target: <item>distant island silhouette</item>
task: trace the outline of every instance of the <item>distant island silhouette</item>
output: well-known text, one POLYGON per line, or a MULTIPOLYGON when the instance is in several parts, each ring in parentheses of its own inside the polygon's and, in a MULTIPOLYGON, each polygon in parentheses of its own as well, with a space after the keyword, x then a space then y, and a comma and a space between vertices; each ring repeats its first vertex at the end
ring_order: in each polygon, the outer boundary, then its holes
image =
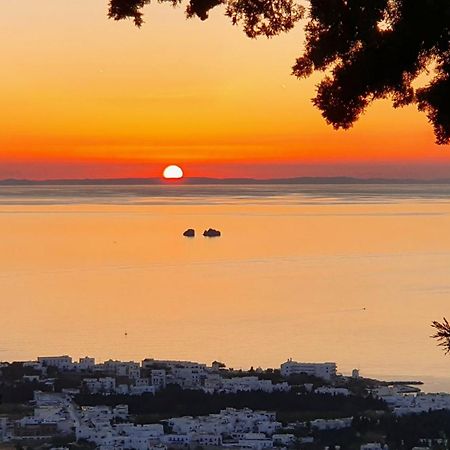
POLYGON ((203 232, 203 236, 206 237, 219 237, 221 236, 221 232, 218 230, 211 228, 209 228, 203 232))
MULTIPOLYGON (((362 178, 341 176, 339 177, 303 177, 281 178, 215 178, 199 177, 185 178, 181 181, 175 182, 179 185, 247 185, 269 184, 276 185, 299 184, 450 184, 450 178, 429 179, 397 178, 362 178)), ((69 185, 159 185, 163 186, 172 184, 172 182, 154 177, 156 178, 110 178, 76 179, 50 179, 44 180, 22 179, 4 179, 0 180, 0 186, 69 185)))

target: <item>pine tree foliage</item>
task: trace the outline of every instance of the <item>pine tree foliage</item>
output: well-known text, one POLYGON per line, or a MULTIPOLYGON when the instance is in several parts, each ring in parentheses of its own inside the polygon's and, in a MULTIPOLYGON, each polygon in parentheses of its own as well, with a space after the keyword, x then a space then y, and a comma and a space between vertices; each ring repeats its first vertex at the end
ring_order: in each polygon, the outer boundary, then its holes
MULTIPOLYGON (((319 83, 313 104, 320 109, 325 120, 336 129, 348 129, 358 120, 372 101, 379 99, 390 99, 395 108, 413 104, 426 115, 433 128, 437 144, 448 144, 450 140, 450 0, 303 0, 301 4, 296 0, 189 0, 184 6, 188 17, 195 17, 206 20, 211 9, 221 6, 234 25, 239 25, 250 38, 261 36, 272 37, 289 31, 300 23, 305 25, 305 49, 293 66, 293 74, 300 78, 309 76, 316 72, 323 72, 323 80, 319 83), (431 80, 423 87, 415 88, 414 80, 431 70, 431 80)), ((131 18, 139 28, 143 23, 143 9, 151 0, 110 0, 109 16, 117 20, 131 18)), ((160 3, 168 3, 175 6, 183 4, 184 0, 156 0, 160 3)))

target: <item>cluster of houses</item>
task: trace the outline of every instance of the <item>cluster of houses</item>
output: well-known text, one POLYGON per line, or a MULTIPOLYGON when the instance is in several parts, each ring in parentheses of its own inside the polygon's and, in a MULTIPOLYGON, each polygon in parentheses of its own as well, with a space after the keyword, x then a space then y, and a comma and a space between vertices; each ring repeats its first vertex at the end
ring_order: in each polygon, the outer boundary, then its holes
POLYGON ((76 429, 77 440, 84 439, 95 444, 99 449, 134 449, 139 450, 156 449, 181 446, 185 447, 212 446, 226 448, 244 448, 258 450, 268 449, 277 446, 286 446, 291 444, 296 440, 293 435, 276 433, 282 429, 281 423, 276 421, 275 413, 263 411, 253 411, 249 409, 237 410, 230 408, 221 411, 217 414, 197 417, 179 417, 166 420, 166 433, 163 424, 136 425, 129 423, 113 423, 114 411, 102 412, 90 408, 81 410, 80 421, 76 429))
MULTIPOLYGON (((225 448, 261 450, 277 447, 289 447, 298 441, 294 435, 286 432, 281 423, 276 420, 276 414, 272 412, 228 408, 216 414, 196 417, 175 417, 161 423, 138 425, 130 421, 127 405, 118 405, 114 407, 100 406, 86 406, 80 408, 73 403, 69 394, 57 393, 35 392, 34 400, 35 404, 33 416, 28 416, 14 422, 14 426, 6 430, 2 440, 45 440, 58 435, 63 436, 75 433, 76 441, 88 441, 101 450, 164 450, 175 447, 194 448, 201 446, 209 446, 225 448)), ((316 425, 322 429, 333 429, 324 422, 316 425)), ((305 442, 311 442, 313 438, 304 438, 305 442)), ((342 419, 348 421, 352 419, 342 419)))
POLYGON ((450 394, 446 393, 425 393, 421 392, 417 389, 412 391, 410 387, 405 388, 404 386, 384 386, 373 390, 372 394, 385 401, 390 407, 395 415, 400 416, 424 413, 431 411, 442 410, 450 410, 450 394))
MULTIPOLYGON (((154 394, 172 384, 185 389, 198 389, 210 394, 258 391, 267 393, 289 391, 292 387, 285 381, 275 383, 258 376, 262 370, 257 369, 249 376, 238 376, 225 369, 225 364, 215 361, 209 367, 205 364, 189 361, 181 361, 145 359, 140 363, 133 361, 108 361, 97 363, 94 358, 84 357, 75 362, 69 355, 56 356, 41 356, 36 360, 21 363, 24 368, 34 369, 23 376, 23 382, 37 382, 48 387, 48 392, 34 391, 34 414, 10 422, 4 416, 0 420, 0 440, 45 440, 57 435, 76 434, 77 440, 86 440, 103 449, 157 449, 176 446, 225 446, 260 450, 277 446, 290 446, 293 442, 293 434, 276 432, 281 429, 281 424, 275 420, 275 413, 263 412, 224 410, 218 414, 205 417, 189 417, 173 418, 165 424, 172 432, 166 433, 162 424, 136 425, 128 421, 128 408, 124 405, 111 408, 100 406, 78 408, 72 400, 74 394, 85 393, 107 395, 133 395, 154 394), (63 389, 59 394, 51 390, 60 373, 77 373, 81 383, 78 388, 63 389)), ((280 371, 287 377, 294 374, 308 374, 329 381, 336 373, 336 365, 332 363, 297 363, 290 360, 281 365, 280 371)), ((312 426, 318 429, 336 429, 347 426, 347 418, 340 421, 314 421, 312 426)), ((348 391, 341 388, 323 387, 319 393, 348 395, 348 391)), ((9 363, 1 363, 0 368, 8 367, 9 363)), ((312 384, 304 386, 312 390, 312 384)))
MULTIPOLYGON (((232 393, 255 391, 265 392, 290 391, 290 385, 285 381, 275 383, 260 376, 260 370, 256 369, 253 375, 239 376, 225 369, 223 363, 215 362, 210 366, 195 362, 146 359, 140 363, 109 360, 98 364, 94 358, 85 357, 74 362, 69 355, 53 357, 40 357, 35 361, 25 362, 22 366, 34 369, 31 374, 24 375, 24 382, 50 382, 55 373, 77 373, 82 385, 78 388, 64 389, 60 392, 34 391, 33 414, 19 419, 10 420, 6 417, 0 417, 0 442, 7 441, 26 444, 30 441, 47 441, 55 437, 74 436, 77 442, 87 442, 101 450, 154 450, 211 448, 222 449, 263 450, 297 448, 301 444, 314 444, 314 431, 340 430, 352 427, 353 417, 330 419, 317 419, 302 423, 298 422, 284 426, 277 420, 275 412, 228 408, 206 416, 190 417, 176 417, 156 423, 137 424, 129 413, 127 405, 105 406, 100 405, 79 407, 73 400, 73 395, 81 392, 105 395, 119 394, 130 395, 154 394, 172 384, 185 389, 197 389, 211 394, 219 392, 232 393), (307 433, 294 434, 298 428, 308 430, 307 433)), ((404 386, 384 386, 375 389, 372 394, 386 401, 397 415, 417 413, 437 409, 450 409, 450 394, 422 394, 404 386)), ((317 394, 346 396, 353 395, 347 388, 334 386, 330 383, 336 376, 336 363, 304 363, 288 360, 280 366, 280 375, 286 379, 297 374, 305 374, 324 380, 324 385, 302 384, 306 390, 317 394)), ((370 443, 361 445, 360 450, 389 450, 385 444, 370 443)), ((444 438, 442 443, 423 439, 423 446, 412 450, 428 449, 437 444, 448 444, 444 438)), ((341 450, 338 445, 323 450, 341 450)), ((359 372, 353 371, 352 378, 359 378, 359 372)), ((0 371, 9 365, 0 363, 0 371)), ((52 450, 67 450, 65 447, 52 450)))
MULTIPOLYGON (((188 416, 171 418, 160 423, 139 425, 131 422, 127 405, 118 405, 114 407, 102 406, 85 406, 80 408, 73 403, 69 394, 57 393, 35 392, 34 401, 34 415, 16 421, 13 428, 2 435, 2 441, 13 440, 17 442, 33 440, 45 440, 57 436, 75 434, 77 442, 86 441, 101 450, 166 450, 170 448, 180 448, 189 449, 201 447, 249 450, 283 449, 292 448, 299 444, 310 444, 314 442, 314 437, 296 437, 291 431, 292 423, 283 428, 282 422, 277 421, 275 412, 255 411, 247 408, 241 409, 227 408, 216 414, 194 417, 188 416)), ((312 430, 337 430, 351 427, 353 417, 338 419, 317 419, 308 423, 312 430)), ((388 450, 386 446, 378 444, 365 444, 360 450, 388 450)), ((338 446, 333 450, 341 450, 338 446)))
POLYGON ((6 424, 6 428, 3 437, 4 441, 14 440, 15 441, 27 441, 31 439, 36 440, 45 440, 60 435, 69 435, 73 433, 75 422, 77 416, 76 409, 69 394, 61 393, 34 391, 34 404, 33 415, 24 417, 6 424))
MULTIPOLYGON (((33 368, 32 375, 24 375, 24 381, 49 381, 56 368, 58 373, 78 373, 81 384, 79 388, 64 389, 60 392, 34 391, 34 414, 15 420, 0 416, 0 441, 48 440, 56 436, 75 435, 77 441, 87 441, 102 450, 166 450, 170 448, 189 448, 208 447, 256 450, 293 447, 297 444, 314 442, 311 436, 296 438, 293 432, 293 425, 319 431, 338 430, 352 427, 353 417, 333 419, 316 419, 306 423, 289 424, 285 427, 278 421, 274 412, 227 408, 216 414, 197 417, 176 417, 159 423, 139 425, 134 423, 129 414, 127 405, 78 407, 73 400, 73 395, 81 392, 105 395, 119 394, 130 395, 155 394, 172 383, 184 389, 197 389, 209 393, 233 393, 255 391, 271 393, 291 390, 290 385, 285 381, 275 383, 259 376, 258 369, 250 376, 237 376, 224 368, 223 363, 215 362, 210 366, 198 362, 145 359, 140 363, 108 360, 98 364, 94 358, 84 357, 74 362, 70 356, 38 357, 36 361, 25 362, 22 366, 33 368)), ((434 410, 450 409, 450 394, 423 394, 417 389, 404 386, 381 386, 372 391, 373 395, 384 400, 396 415, 414 414, 434 410)), ((336 377, 336 363, 304 363, 288 360, 280 366, 280 374, 286 378, 299 374, 306 374, 324 380, 324 385, 314 388, 313 384, 304 384, 305 389, 318 394, 348 396, 353 394, 346 388, 333 386, 327 383, 336 377)), ((360 450, 387 450, 385 446, 376 443, 363 446, 360 450)), ((0 371, 9 365, 5 363, 0 365, 0 371)), ((354 371, 353 379, 360 374, 354 371)))
POLYGON ((288 391, 290 387, 287 382, 274 383, 270 380, 260 380, 257 376, 237 377, 226 378, 213 367, 209 368, 204 364, 185 361, 157 361, 148 359, 143 361, 141 366, 134 362, 124 362, 108 361, 102 364, 96 365, 92 368, 93 373, 97 370, 112 375, 107 377, 98 377, 84 378, 83 383, 88 392, 95 394, 107 394, 140 395, 147 393, 153 394, 170 384, 177 385, 184 389, 200 389, 207 393, 234 393, 247 391, 262 391, 271 393, 277 391, 288 391), (128 383, 119 384, 116 380, 122 377, 127 377, 128 383))
MULTIPOLYGON (((26 375, 27 381, 38 381, 48 374, 50 367, 62 372, 74 371, 83 374, 83 389, 89 393, 109 395, 113 394, 126 395, 141 395, 146 393, 153 394, 171 384, 177 385, 184 389, 200 389, 207 393, 233 393, 249 391, 261 391, 269 393, 280 391, 288 391, 290 387, 287 382, 274 383, 270 380, 261 379, 257 375, 251 376, 230 376, 229 372, 223 369, 224 365, 218 362, 213 362, 209 368, 206 364, 188 361, 180 361, 145 359, 140 363, 132 361, 116 361, 110 360, 97 364, 94 358, 85 357, 75 361, 68 355, 61 356, 38 357, 36 361, 31 361, 23 363, 25 367, 30 367, 43 375, 26 375)), ((336 376, 336 363, 300 363, 289 360, 281 365, 280 370, 281 375, 286 378, 296 374, 305 374, 328 380, 336 376)))

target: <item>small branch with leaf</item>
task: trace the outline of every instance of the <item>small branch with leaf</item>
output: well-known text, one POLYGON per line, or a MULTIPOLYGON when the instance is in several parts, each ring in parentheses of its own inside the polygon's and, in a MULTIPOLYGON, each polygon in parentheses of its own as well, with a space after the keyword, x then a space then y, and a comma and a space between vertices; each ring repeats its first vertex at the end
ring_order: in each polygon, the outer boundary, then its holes
POLYGON ((433 321, 431 326, 437 331, 431 337, 438 341, 438 346, 443 347, 446 354, 450 354, 450 324, 444 316, 442 323, 437 321, 433 321))

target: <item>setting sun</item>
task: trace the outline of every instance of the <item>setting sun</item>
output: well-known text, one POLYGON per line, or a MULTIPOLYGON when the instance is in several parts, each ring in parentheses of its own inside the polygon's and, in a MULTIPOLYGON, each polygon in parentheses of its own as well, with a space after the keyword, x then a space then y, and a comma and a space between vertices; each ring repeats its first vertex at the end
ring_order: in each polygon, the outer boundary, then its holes
POLYGON ((183 171, 179 166, 175 165, 169 165, 164 169, 163 173, 163 177, 166 179, 181 179, 183 176, 183 171))

